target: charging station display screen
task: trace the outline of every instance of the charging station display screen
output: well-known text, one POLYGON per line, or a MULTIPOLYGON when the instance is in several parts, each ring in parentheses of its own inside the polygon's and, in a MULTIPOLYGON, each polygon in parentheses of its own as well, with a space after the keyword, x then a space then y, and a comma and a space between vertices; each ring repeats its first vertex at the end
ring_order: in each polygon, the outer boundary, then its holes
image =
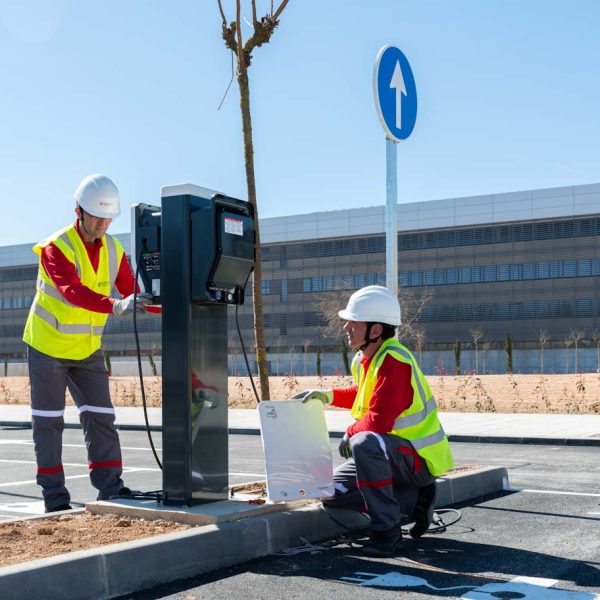
POLYGON ((251 217, 244 215, 223 211, 220 215, 218 247, 220 251, 216 261, 214 273, 212 279, 215 286, 225 289, 232 289, 238 286, 244 286, 254 263, 254 223, 251 217))

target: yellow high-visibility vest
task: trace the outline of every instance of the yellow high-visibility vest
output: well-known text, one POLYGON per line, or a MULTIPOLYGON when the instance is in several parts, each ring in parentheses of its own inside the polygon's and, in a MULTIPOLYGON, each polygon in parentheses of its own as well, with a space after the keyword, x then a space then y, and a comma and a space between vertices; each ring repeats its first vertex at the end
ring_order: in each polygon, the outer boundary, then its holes
POLYGON ((357 421, 366 415, 377 380, 379 368, 387 355, 411 366, 411 385, 413 389, 413 403, 396 418, 393 428, 389 433, 410 441, 416 452, 425 460, 431 474, 435 476, 440 475, 453 467, 453 460, 447 438, 439 420, 437 404, 428 384, 412 353, 395 339, 391 338, 385 341, 371 360, 366 373, 361 363, 362 353, 358 353, 354 358, 352 365, 352 374, 358 387, 358 391, 350 413, 357 421))
POLYGON ((54 233, 33 247, 33 251, 40 257, 37 282, 37 291, 31 307, 25 327, 23 341, 40 352, 58 358, 81 360, 89 356, 100 348, 102 333, 109 314, 95 312, 73 305, 61 294, 43 268, 41 260, 42 249, 52 242, 75 267, 83 285, 100 294, 110 296, 113 289, 124 252, 123 247, 117 239, 107 234, 102 239, 97 272, 92 266, 85 245, 73 224, 54 233))

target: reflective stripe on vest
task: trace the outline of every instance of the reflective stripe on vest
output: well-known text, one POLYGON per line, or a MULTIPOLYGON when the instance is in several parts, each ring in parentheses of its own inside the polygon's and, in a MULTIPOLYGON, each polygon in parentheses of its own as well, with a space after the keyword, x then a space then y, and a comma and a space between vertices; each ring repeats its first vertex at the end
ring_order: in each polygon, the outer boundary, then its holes
MULTIPOLYGON (((420 377, 414 377, 420 396, 424 403, 424 407, 418 412, 402 417, 397 418, 394 423, 393 429, 395 430, 408 428, 417 425, 426 419, 428 415, 438 408, 437 403, 433 395, 428 399, 420 377)), ((390 346, 387 347, 386 352, 379 356, 375 365, 375 370, 380 367, 387 353, 395 353, 401 356, 411 363, 411 367, 415 370, 417 366, 413 356, 408 352, 399 346, 390 346)))
POLYGON ((90 330, 90 325, 85 324, 81 325, 75 324, 63 324, 58 321, 55 316, 34 301, 31 308, 32 312, 37 316, 59 332, 66 334, 87 334, 91 331, 93 335, 98 336, 102 335, 104 326, 93 326, 90 330))
POLYGON ((388 354, 395 360, 411 366, 412 372, 413 402, 395 421, 392 429, 389 433, 409 441, 414 449, 425 462, 431 474, 437 476, 453 467, 453 462, 447 438, 437 416, 437 403, 413 355, 395 340, 391 339, 385 341, 374 356, 367 369, 360 362, 361 355, 357 354, 352 365, 353 374, 359 388, 352 410, 353 417, 360 419, 368 412, 372 394, 376 384, 379 369, 388 354))
POLYGON ((45 270, 41 261, 43 249, 53 243, 68 262, 73 265, 83 286, 103 296, 109 297, 115 285, 124 251, 117 239, 107 234, 102 239, 102 244, 99 248, 98 265, 94 268, 87 253, 86 245, 74 226, 70 226, 53 234, 35 246, 34 250, 40 257, 37 284, 37 292, 31 307, 25 328, 23 339, 27 344, 39 351, 54 357, 78 360, 86 358, 101 347, 101 337, 109 314, 91 311, 73 304, 63 296, 45 270))

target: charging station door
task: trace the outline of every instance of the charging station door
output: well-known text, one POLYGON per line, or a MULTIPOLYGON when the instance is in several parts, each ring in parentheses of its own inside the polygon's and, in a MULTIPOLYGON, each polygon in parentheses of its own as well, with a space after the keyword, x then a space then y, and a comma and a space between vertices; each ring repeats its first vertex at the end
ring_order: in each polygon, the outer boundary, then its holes
POLYGON ((261 433, 266 465, 267 490, 269 499, 273 501, 287 501, 301 499, 319 498, 332 496, 334 492, 332 455, 323 407, 319 400, 314 399, 304 402, 295 400, 263 401, 258 406, 261 428, 261 433))

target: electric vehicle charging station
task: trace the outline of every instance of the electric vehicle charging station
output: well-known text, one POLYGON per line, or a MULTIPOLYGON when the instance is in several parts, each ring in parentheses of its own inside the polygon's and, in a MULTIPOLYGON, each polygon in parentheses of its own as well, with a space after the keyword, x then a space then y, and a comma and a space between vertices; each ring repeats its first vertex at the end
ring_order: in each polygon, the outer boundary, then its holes
POLYGON ((255 263, 255 237, 254 212, 251 204, 195 185, 185 184, 161 188, 161 207, 145 204, 135 205, 132 210, 132 253, 145 290, 152 293, 154 304, 162 304, 162 330, 163 504, 188 505, 228 499, 227 336, 227 306, 244 303, 244 290, 255 263))

